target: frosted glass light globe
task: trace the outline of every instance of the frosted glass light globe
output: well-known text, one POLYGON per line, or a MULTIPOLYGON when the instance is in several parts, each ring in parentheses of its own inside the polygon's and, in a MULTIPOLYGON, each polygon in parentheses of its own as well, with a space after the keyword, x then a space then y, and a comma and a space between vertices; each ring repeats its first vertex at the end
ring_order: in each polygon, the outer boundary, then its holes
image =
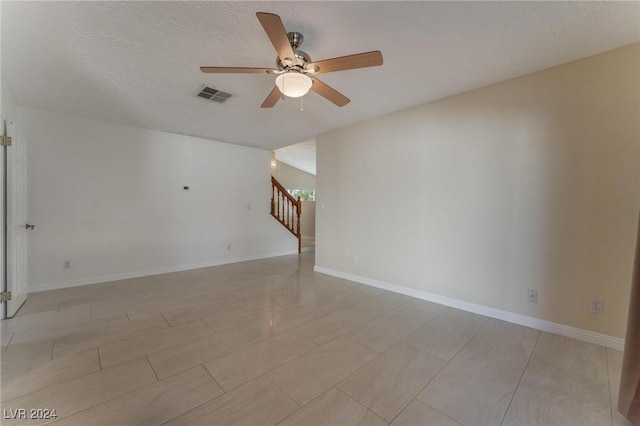
POLYGON ((297 72, 288 72, 277 76, 275 83, 281 93, 288 97, 295 98, 301 97, 307 94, 313 83, 310 77, 297 72))

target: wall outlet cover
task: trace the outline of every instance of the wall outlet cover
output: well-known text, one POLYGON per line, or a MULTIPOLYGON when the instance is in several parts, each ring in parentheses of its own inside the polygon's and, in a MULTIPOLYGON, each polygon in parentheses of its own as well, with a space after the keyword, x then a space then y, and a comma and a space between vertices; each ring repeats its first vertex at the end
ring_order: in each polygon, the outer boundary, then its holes
POLYGON ((604 312, 603 306, 603 302, 602 300, 598 300, 592 299, 590 302, 589 309, 590 307, 590 312, 594 314, 603 314, 604 312))

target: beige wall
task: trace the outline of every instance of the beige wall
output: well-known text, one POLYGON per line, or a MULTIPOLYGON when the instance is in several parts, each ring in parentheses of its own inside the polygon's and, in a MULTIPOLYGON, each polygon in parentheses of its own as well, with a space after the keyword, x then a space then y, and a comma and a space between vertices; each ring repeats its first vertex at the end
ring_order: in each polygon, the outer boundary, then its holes
POLYGON ((321 135, 317 141, 318 196, 316 265, 327 268, 618 337, 624 336, 638 210, 640 206, 640 44, 636 44, 321 135), (591 314, 588 308, 590 298, 604 299, 604 315, 591 314), (539 290, 539 303, 527 302, 527 288, 539 290))
POLYGON ((287 189, 309 189, 316 190, 316 176, 312 175, 294 167, 288 165, 277 160, 276 164, 276 168, 273 174, 276 179, 287 189))
POLYGON ((315 236, 316 228, 316 201, 302 201, 301 220, 301 235, 306 236, 315 236))

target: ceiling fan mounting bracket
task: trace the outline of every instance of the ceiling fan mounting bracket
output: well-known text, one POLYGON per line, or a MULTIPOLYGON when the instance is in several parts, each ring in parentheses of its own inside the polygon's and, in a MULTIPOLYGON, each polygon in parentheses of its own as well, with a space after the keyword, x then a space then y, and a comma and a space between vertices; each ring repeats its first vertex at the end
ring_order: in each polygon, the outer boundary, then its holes
POLYGON ((304 38, 302 34, 298 32, 288 32, 287 35, 289 42, 294 50, 294 51, 302 45, 304 38))

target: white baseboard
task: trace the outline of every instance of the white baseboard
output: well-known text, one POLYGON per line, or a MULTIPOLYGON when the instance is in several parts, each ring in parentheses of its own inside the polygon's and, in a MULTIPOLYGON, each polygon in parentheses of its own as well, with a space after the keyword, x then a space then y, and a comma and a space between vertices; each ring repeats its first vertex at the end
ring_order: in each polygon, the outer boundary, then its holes
POLYGON ((289 251, 272 253, 229 259, 225 259, 197 264, 184 265, 173 267, 159 268, 147 270, 88 277, 76 279, 28 286, 28 293, 87 285, 129 279, 153 275, 197 269, 234 263, 288 255, 298 254, 296 249, 295 251, 289 251))
POLYGON ((624 347, 624 339, 582 329, 541 319, 468 302, 394 284, 318 266, 314 266, 314 271, 382 289, 466 311, 544 331, 622 351, 624 347))

